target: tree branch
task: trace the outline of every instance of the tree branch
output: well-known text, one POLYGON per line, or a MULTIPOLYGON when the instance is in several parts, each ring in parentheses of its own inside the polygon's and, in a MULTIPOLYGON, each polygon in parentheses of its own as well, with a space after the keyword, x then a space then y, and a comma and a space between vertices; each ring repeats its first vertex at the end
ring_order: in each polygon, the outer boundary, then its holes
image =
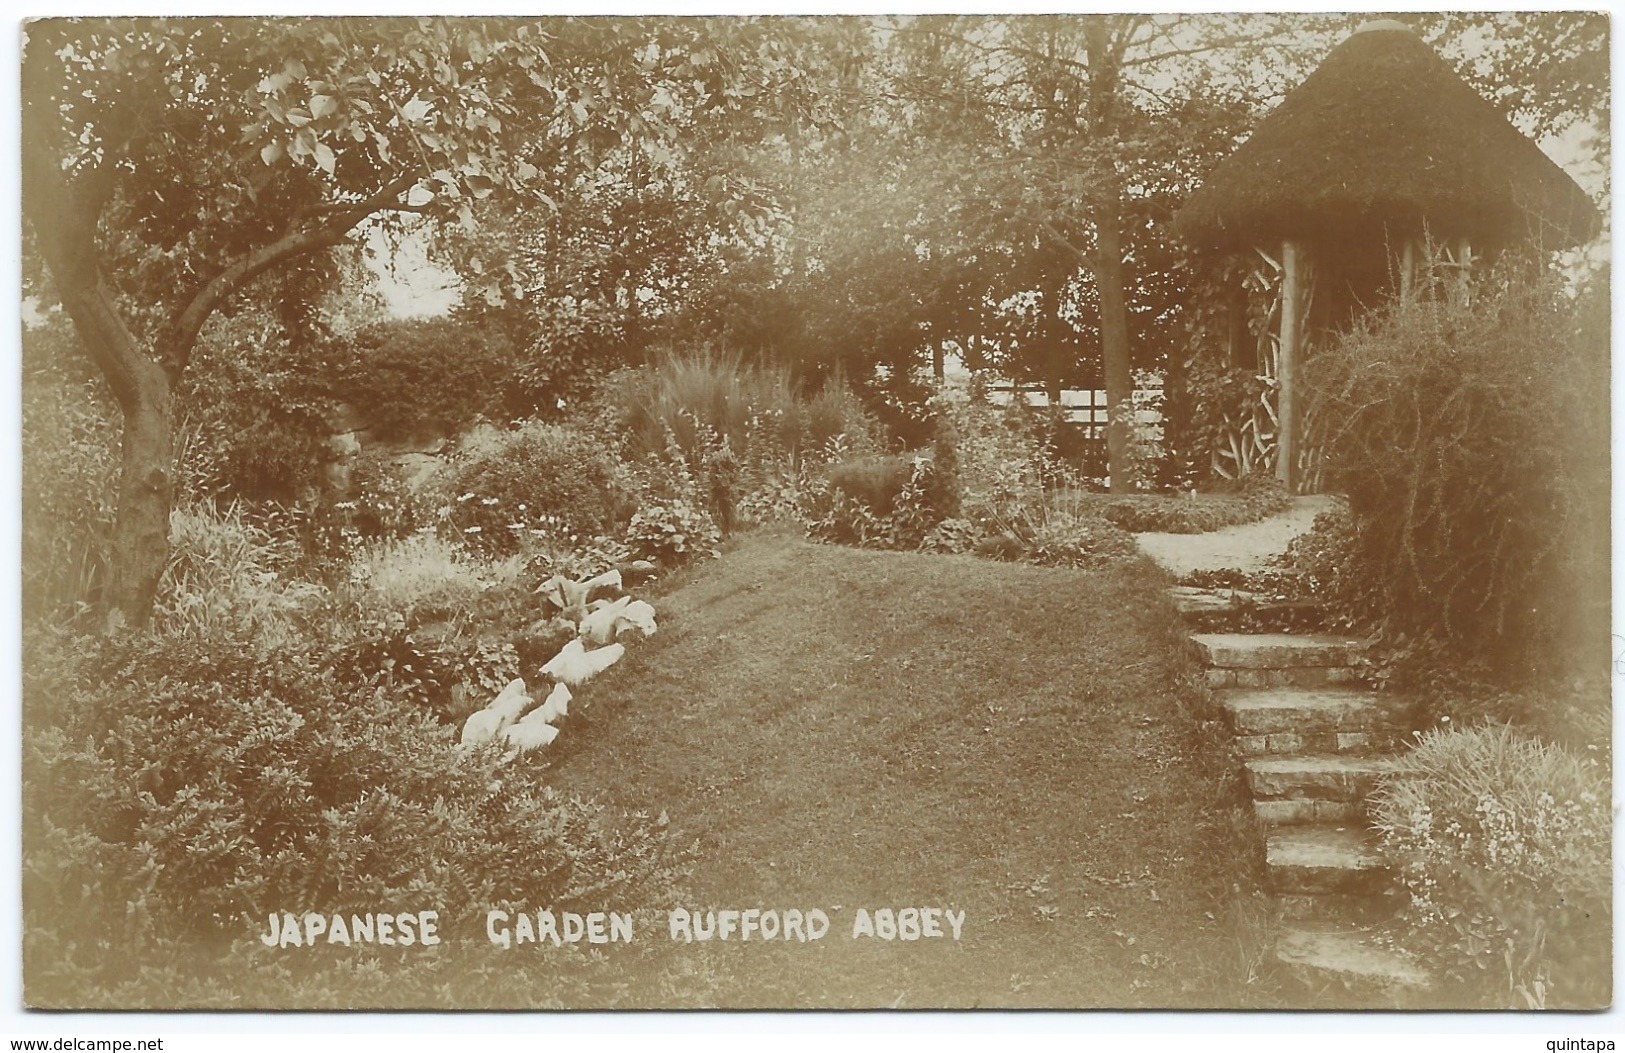
POLYGON ((1072 254, 1081 268, 1093 276, 1097 274, 1097 269, 1094 262, 1093 257, 1077 246, 1047 219, 1039 218, 1035 221, 1040 230, 1047 235, 1060 246, 1072 254))
POLYGON ((157 349, 171 375, 177 377, 184 371, 202 327, 214 310, 230 295, 249 281, 287 260, 336 245, 360 222, 379 211, 394 210, 417 210, 416 206, 405 205, 397 199, 419 181, 415 174, 408 173, 400 176, 372 196, 350 205, 338 205, 331 218, 313 228, 290 233, 247 254, 225 268, 202 287, 164 329, 157 349))

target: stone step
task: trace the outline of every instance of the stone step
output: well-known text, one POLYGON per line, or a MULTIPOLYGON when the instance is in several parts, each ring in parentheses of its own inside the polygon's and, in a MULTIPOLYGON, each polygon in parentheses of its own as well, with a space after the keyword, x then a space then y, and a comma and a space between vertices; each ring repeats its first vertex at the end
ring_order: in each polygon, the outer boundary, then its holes
POLYGON ((1381 894, 1287 893, 1275 896, 1276 917, 1279 921, 1301 929, 1316 930, 1343 928, 1372 928, 1396 916, 1400 905, 1398 888, 1391 887, 1381 894))
POLYGON ((1206 683, 1212 688, 1321 688, 1333 686, 1358 684, 1362 675, 1362 668, 1352 666, 1322 666, 1318 667, 1295 667, 1275 669, 1208 668, 1203 671, 1206 683))
POLYGON ((1260 757, 1247 760, 1244 765, 1249 788, 1255 800, 1262 798, 1287 800, 1360 801, 1369 796, 1380 777, 1391 770, 1394 763, 1391 758, 1380 756, 1312 755, 1308 756, 1260 757))
POLYGON ((1269 670, 1307 668, 1348 667, 1356 665, 1367 647, 1367 641, 1358 638, 1324 635, 1270 633, 1265 634, 1215 633, 1197 633, 1190 636, 1205 664, 1212 668, 1231 670, 1269 670))
POLYGON ((1402 725, 1407 707, 1404 702, 1389 694, 1345 688, 1303 689, 1278 688, 1257 690, 1233 690, 1225 693, 1220 702, 1237 736, 1322 733, 1359 733, 1393 729, 1402 725))
POLYGON ((1260 799, 1254 801, 1255 816, 1260 826, 1266 828, 1295 825, 1336 824, 1363 826, 1367 819, 1367 802, 1362 799, 1344 801, 1295 799, 1260 799))
POLYGON ((1239 735, 1234 738, 1238 748, 1243 755, 1249 757, 1314 754, 1364 754, 1380 749, 1391 748, 1397 733, 1391 732, 1382 733, 1361 731, 1344 732, 1311 732, 1307 733, 1279 732, 1266 735, 1239 735))
POLYGON ((1266 834, 1266 863, 1270 882, 1278 892, 1291 894, 1355 892, 1380 889, 1388 876, 1386 861, 1372 840, 1354 825, 1281 826, 1266 834))
POLYGON ((1336 981, 1355 989, 1380 991, 1398 997, 1425 990, 1431 986, 1431 977, 1409 957, 1396 950, 1376 944, 1368 933, 1356 928, 1325 930, 1287 928, 1279 934, 1275 947, 1275 958, 1292 973, 1313 984, 1336 981))
POLYGON ((1269 601, 1261 594, 1244 590, 1207 588, 1191 586, 1173 586, 1168 589, 1168 594, 1181 614, 1187 615, 1217 613, 1226 613, 1245 608, 1253 608, 1269 601))

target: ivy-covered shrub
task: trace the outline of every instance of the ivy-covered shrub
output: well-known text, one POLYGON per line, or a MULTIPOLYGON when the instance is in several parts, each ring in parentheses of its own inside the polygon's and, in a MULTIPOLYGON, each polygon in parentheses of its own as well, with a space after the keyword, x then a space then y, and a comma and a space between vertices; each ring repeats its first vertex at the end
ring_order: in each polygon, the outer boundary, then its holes
POLYGON ((1307 367, 1330 486, 1348 495, 1353 527, 1341 581, 1361 586, 1349 598, 1391 638, 1433 639, 1511 679, 1605 664, 1608 597, 1607 563, 1609 550, 1608 398, 1609 354, 1606 289, 1594 289, 1574 304, 1546 278, 1508 271, 1468 286, 1453 278, 1372 311, 1307 367))
POLYGON ((501 555, 514 554, 535 539, 586 540, 596 535, 616 535, 629 522, 636 503, 630 480, 615 453, 601 438, 573 426, 529 420, 510 430, 483 425, 466 435, 435 481, 447 525, 478 552, 501 555))
POLYGON ((1422 957, 1465 1002, 1496 1008, 1601 1008, 1610 1004, 1612 926, 1609 786, 1606 768, 1505 726, 1427 732, 1378 788, 1373 815, 1388 851, 1400 862, 1401 882, 1409 897, 1396 943, 1422 957))
POLYGON ((273 662, 241 660, 246 641, 228 636, 204 640, 131 635, 103 643, 60 638, 33 638, 26 686, 24 891, 30 990, 40 1004, 82 996, 83 984, 110 984, 142 960, 142 949, 189 946, 192 954, 250 948, 270 911, 364 913, 386 907, 439 910, 443 932, 472 927, 490 906, 545 903, 556 909, 598 909, 607 898, 630 909, 668 897, 672 862, 659 823, 611 816, 591 804, 559 796, 543 785, 534 764, 497 765, 497 751, 456 751, 454 730, 376 683, 356 685, 334 674, 342 653, 319 643, 281 653, 273 662))

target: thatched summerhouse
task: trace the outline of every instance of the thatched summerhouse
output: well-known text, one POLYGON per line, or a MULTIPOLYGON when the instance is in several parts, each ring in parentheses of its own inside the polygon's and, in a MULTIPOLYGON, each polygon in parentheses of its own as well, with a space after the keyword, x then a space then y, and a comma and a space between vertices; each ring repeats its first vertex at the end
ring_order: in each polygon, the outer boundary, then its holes
POLYGON ((1321 65, 1262 120, 1251 137, 1213 172, 1176 218, 1177 230, 1190 242, 1212 250, 1257 252, 1278 283, 1279 305, 1269 319, 1276 397, 1273 458, 1277 475, 1292 486, 1301 471, 1294 371, 1307 333, 1341 327, 1363 305, 1407 287, 1425 242, 1462 269, 1514 242, 1532 238, 1551 250, 1571 246, 1596 236, 1602 219, 1584 190, 1401 22, 1368 22, 1330 52, 1321 65))

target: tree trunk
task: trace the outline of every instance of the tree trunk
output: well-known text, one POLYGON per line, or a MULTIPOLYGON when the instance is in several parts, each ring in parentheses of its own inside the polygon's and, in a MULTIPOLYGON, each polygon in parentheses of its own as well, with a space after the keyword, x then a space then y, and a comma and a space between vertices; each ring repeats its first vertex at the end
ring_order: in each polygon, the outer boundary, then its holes
POLYGON ((116 363, 117 380, 108 372, 124 418, 117 513, 111 541, 103 603, 109 628, 123 623, 138 628, 147 622, 168 557, 169 521, 174 489, 173 434, 174 400, 168 376, 153 359, 143 354, 126 328, 113 312, 109 295, 98 279, 90 290, 73 287, 59 278, 57 283, 61 298, 83 344, 98 363, 116 363))
POLYGON ((1129 459, 1131 439, 1131 404, 1133 391, 1128 332, 1126 286, 1119 214, 1115 206, 1101 206, 1095 217, 1098 245, 1094 265, 1099 301, 1103 367, 1109 418, 1107 433, 1110 490, 1115 493, 1133 489, 1129 459))

